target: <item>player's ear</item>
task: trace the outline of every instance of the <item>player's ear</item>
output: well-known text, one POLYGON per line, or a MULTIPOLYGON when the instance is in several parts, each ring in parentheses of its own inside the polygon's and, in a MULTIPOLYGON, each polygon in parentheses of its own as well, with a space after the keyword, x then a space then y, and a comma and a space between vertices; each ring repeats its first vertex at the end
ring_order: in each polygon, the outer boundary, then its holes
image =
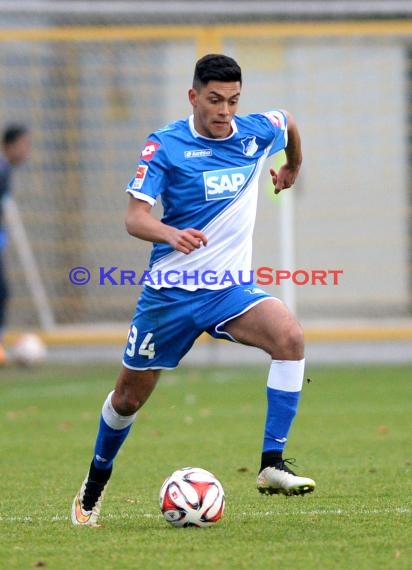
POLYGON ((189 101, 192 106, 196 106, 197 102, 198 93, 197 92, 194 88, 190 88, 188 92, 188 95, 189 101))

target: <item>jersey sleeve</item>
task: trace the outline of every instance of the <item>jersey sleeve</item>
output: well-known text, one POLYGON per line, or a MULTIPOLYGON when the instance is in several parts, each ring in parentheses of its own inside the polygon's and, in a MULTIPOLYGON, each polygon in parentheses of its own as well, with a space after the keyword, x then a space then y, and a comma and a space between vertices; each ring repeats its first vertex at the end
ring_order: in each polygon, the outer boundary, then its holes
POLYGON ((157 135, 153 134, 149 138, 142 149, 136 173, 127 185, 126 192, 135 198, 148 202, 153 207, 156 203, 156 199, 166 186, 169 169, 166 148, 157 135))
POLYGON ((269 152, 269 156, 287 147, 288 142, 287 123, 287 118, 285 114, 280 110, 272 110, 262 113, 262 114, 269 122, 273 130, 274 138, 271 148, 269 152))

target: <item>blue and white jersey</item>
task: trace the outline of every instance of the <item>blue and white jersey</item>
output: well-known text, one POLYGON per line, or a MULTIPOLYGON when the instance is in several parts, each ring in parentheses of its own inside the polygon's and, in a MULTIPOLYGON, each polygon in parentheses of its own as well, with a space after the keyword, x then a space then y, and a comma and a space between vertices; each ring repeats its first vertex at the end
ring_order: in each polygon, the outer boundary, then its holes
POLYGON ((204 274, 222 277, 228 272, 232 275, 250 275, 252 255, 252 237, 256 215, 258 180, 267 157, 286 147, 287 143, 287 118, 281 110, 273 110, 265 113, 234 117, 232 121, 232 134, 226 138, 214 139, 202 136, 195 130, 193 116, 173 123, 150 135, 142 151, 136 173, 125 190, 135 198, 145 201, 154 206, 159 194, 165 211, 162 220, 165 224, 181 229, 193 228, 204 232, 208 238, 208 244, 186 255, 176 251, 168 244, 154 243, 149 266, 150 275, 145 283, 156 288, 177 286, 189 290, 204 288, 218 289, 233 285, 229 280, 203 278, 204 274))

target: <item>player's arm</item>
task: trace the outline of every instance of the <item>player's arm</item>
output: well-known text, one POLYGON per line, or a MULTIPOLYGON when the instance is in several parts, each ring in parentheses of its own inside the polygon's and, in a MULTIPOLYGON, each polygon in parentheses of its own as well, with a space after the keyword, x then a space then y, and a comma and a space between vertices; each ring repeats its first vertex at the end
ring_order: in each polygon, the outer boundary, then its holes
POLYGON ((275 194, 278 194, 281 190, 292 187, 297 177, 302 161, 301 139, 294 117, 287 111, 283 111, 287 118, 287 126, 288 142, 285 151, 287 161, 277 172, 272 168, 269 170, 272 177, 272 181, 275 187, 275 194))
POLYGON ((152 216, 151 211, 152 206, 147 202, 131 197, 130 196, 125 221, 126 228, 129 234, 142 240, 159 243, 167 243, 176 250, 185 254, 188 254, 204 245, 207 246, 207 238, 205 234, 198 230, 191 228, 181 230, 163 223, 152 216))

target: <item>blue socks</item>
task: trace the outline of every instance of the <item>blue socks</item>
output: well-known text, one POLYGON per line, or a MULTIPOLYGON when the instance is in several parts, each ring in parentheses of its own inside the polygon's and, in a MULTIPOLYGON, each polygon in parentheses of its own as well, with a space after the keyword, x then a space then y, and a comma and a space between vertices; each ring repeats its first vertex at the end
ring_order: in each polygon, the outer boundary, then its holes
POLYGON ((112 469, 113 461, 126 438, 137 414, 129 416, 121 416, 115 411, 111 403, 111 399, 113 391, 108 396, 103 406, 95 445, 93 462, 96 469, 105 470, 112 469))
POLYGON ((289 361, 273 360, 269 372, 267 387, 267 412, 264 435, 263 448, 263 452, 274 451, 281 453, 283 450, 287 441, 288 434, 297 410, 303 382, 304 367, 305 359, 297 361, 289 361))
MULTIPOLYGON (((263 453, 273 452, 280 457, 287 441, 289 431, 296 413, 303 383, 305 359, 297 361, 272 360, 267 383, 267 413, 264 433, 263 448, 263 453)), ((95 445, 93 463, 97 470, 108 470, 112 468, 113 462, 119 450, 126 438, 137 415, 123 416, 119 415, 114 409, 111 402, 112 391, 104 403, 102 410, 98 432, 95 445)))

